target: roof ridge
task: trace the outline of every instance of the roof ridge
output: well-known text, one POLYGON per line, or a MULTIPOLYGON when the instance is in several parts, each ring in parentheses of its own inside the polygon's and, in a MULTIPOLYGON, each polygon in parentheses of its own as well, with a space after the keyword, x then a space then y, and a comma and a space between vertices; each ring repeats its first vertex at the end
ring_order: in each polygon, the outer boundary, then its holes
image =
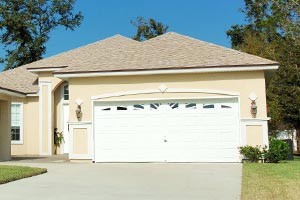
POLYGON ((162 38, 167 37, 171 35, 180 37, 188 39, 193 40, 199 43, 200 41, 203 44, 208 45, 212 47, 216 47, 224 50, 229 51, 240 54, 243 54, 248 56, 255 57, 261 59, 265 59, 263 60, 274 62, 273 60, 261 57, 256 55, 241 51, 231 48, 226 47, 216 44, 215 44, 211 42, 204 41, 190 36, 181 34, 176 32, 167 32, 167 33, 160 35, 154 38, 152 38, 146 41, 150 41, 147 43, 151 43, 151 41, 155 41, 162 38))
POLYGON ((30 68, 30 65, 38 63, 42 61, 51 59, 55 57, 64 55, 70 53, 78 51, 80 49, 88 48, 88 47, 102 43, 108 41, 118 39, 118 38, 129 41, 130 42, 138 42, 138 43, 140 42, 127 37, 120 34, 115 34, 115 35, 105 38, 98 40, 97 41, 86 44, 82 45, 84 46, 79 46, 75 48, 67 50, 63 52, 58 53, 54 55, 35 61, 34 62, 23 65, 24 67, 29 68, 30 68))

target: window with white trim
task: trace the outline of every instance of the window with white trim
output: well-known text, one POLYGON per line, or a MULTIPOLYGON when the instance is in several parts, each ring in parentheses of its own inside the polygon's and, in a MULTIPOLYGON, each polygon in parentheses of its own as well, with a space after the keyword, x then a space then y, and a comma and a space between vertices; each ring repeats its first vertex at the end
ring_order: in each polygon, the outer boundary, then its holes
POLYGON ((69 99, 69 85, 67 84, 63 86, 63 99, 66 101, 70 100, 69 99))
POLYGON ((23 144, 23 104, 21 103, 12 103, 11 106, 11 143, 14 144, 23 144))

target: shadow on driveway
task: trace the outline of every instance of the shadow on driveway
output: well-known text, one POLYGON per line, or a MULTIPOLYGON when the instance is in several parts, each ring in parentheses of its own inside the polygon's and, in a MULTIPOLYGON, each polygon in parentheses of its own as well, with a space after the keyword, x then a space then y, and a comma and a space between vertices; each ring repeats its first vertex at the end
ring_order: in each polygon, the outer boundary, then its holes
POLYGON ((12 156, 12 158, 10 162, 14 162, 29 163, 48 163, 55 162, 53 163, 64 162, 69 162, 68 155, 69 154, 63 154, 65 155, 61 155, 45 156, 12 156))

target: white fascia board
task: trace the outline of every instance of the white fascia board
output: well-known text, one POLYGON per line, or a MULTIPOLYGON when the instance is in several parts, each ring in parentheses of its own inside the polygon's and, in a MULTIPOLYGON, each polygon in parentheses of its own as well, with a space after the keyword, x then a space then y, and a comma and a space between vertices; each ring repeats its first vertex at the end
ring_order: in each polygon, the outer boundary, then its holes
POLYGON ((26 95, 25 94, 21 94, 19 93, 6 90, 0 89, 0 94, 3 94, 16 97, 25 97, 26 95))
POLYGON ((50 72, 57 71, 63 68, 66 68, 64 67, 60 67, 62 68, 55 67, 57 68, 50 68, 40 69, 42 68, 36 69, 26 69, 30 72, 36 73, 41 72, 50 72))
POLYGON ((94 72, 88 73, 90 72, 80 73, 70 73, 54 74, 55 77, 60 78, 66 78, 87 77, 108 76, 119 76, 140 75, 144 75, 165 74, 171 74, 192 73, 203 73, 222 72, 226 72, 247 71, 254 71, 269 70, 273 70, 278 69, 278 65, 270 65, 268 66, 262 66, 232 67, 221 67, 207 68, 185 69, 174 69, 152 70, 142 70, 132 71, 110 72, 94 72))
POLYGON ((33 94, 28 94, 25 96, 30 97, 38 97, 40 95, 37 93, 31 93, 33 94))

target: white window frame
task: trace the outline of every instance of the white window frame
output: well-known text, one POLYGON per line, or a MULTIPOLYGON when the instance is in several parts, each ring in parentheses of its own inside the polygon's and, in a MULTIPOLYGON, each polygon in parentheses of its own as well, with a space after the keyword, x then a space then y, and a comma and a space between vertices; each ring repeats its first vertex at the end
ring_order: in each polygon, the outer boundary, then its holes
MULTIPOLYGON (((20 105, 20 139, 19 141, 15 141, 11 140, 11 144, 18 144, 20 145, 24 143, 23 136, 24 136, 23 127, 24 122, 23 119, 23 113, 24 115, 23 108, 23 103, 19 102, 12 102, 11 105, 20 105)), ((11 123, 10 122, 10 127, 11 127, 11 123)), ((10 128, 10 133, 11 131, 11 130, 10 128)))
POLYGON ((66 84, 65 82, 62 86, 61 92, 62 98, 62 100, 64 104, 68 104, 69 102, 69 100, 66 100, 64 99, 65 95, 64 90, 65 86, 69 86, 68 87, 69 94, 68 95, 70 100, 70 96, 69 85, 67 81, 66 84))

